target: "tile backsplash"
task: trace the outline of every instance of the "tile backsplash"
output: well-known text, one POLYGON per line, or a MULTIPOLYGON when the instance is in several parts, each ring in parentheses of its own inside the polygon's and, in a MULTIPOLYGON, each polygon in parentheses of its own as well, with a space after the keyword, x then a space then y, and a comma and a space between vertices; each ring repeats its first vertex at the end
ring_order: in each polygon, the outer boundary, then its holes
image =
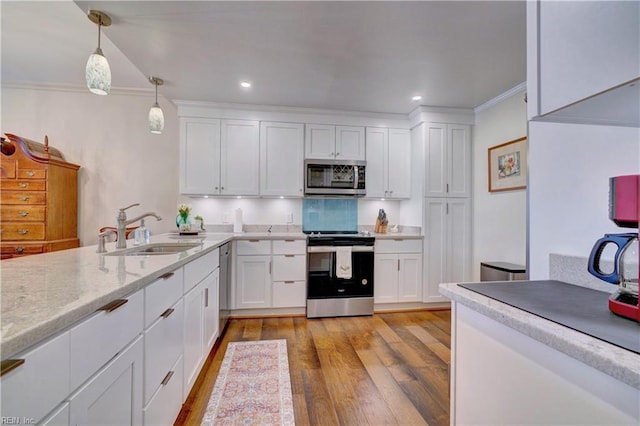
POLYGON ((358 232, 358 201, 352 198, 344 199, 323 199, 304 199, 302 219, 303 231, 308 232, 326 231, 349 232, 358 232))

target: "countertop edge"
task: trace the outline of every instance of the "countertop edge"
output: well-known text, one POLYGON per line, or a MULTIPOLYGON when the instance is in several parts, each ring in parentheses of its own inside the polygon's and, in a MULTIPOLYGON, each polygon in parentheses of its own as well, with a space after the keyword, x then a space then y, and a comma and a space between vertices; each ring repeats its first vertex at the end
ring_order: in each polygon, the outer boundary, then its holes
POLYGON ((74 308, 50 319, 25 330, 18 334, 3 339, 0 345, 1 351, 0 358, 4 360, 29 349, 40 342, 64 332, 83 319, 89 316, 102 306, 116 299, 128 296, 144 288, 166 273, 181 267, 190 262, 215 250, 225 243, 231 241, 234 237, 228 236, 184 258, 180 259, 125 285, 74 308))
POLYGON ((439 289, 441 294, 450 299, 474 310, 546 345, 637 389, 640 389, 640 356, 632 352, 556 323, 501 302, 463 288, 454 283, 441 283, 439 289))

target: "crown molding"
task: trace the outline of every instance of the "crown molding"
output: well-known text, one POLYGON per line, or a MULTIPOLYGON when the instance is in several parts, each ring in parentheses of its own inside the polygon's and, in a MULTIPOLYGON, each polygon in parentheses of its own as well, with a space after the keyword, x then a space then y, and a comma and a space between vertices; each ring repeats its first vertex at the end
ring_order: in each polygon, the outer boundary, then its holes
POLYGON ((473 109, 475 115, 494 106, 515 95, 521 92, 526 91, 527 86, 525 81, 512 88, 488 101, 478 106, 473 109))

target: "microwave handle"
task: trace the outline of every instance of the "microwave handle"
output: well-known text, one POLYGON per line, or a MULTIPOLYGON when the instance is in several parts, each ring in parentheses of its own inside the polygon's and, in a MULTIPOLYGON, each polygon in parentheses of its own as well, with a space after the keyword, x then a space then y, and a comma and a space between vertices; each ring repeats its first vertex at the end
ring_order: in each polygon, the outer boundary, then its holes
POLYGON ((353 170, 355 175, 354 178, 354 185, 353 189, 358 189, 358 181, 359 179, 358 166, 354 166, 354 168, 353 170))

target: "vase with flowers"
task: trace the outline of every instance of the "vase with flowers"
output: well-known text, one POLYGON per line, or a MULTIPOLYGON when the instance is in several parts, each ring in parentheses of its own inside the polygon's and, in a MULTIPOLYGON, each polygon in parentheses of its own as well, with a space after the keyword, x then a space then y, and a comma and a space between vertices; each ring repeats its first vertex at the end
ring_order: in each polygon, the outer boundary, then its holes
POLYGON ((180 232, 187 232, 191 230, 191 226, 190 213, 192 208, 190 204, 179 204, 178 209, 178 214, 176 218, 176 225, 180 232))

